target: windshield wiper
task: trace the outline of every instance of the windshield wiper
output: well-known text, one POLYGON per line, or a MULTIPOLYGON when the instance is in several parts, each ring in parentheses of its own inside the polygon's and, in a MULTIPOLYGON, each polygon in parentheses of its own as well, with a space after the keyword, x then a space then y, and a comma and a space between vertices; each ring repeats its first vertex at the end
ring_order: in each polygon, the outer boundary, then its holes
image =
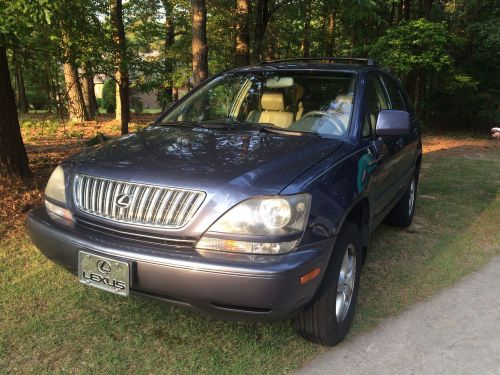
POLYGON ((307 135, 312 136, 321 137, 320 133, 313 132, 309 132, 277 127, 271 123, 256 123, 245 120, 241 120, 226 118, 219 118, 221 119, 216 119, 197 121, 190 122, 184 121, 171 121, 159 123, 158 125, 188 127, 192 128, 199 127, 207 129, 233 129, 237 126, 249 127, 260 132, 265 133, 283 134, 297 136, 307 135))
POLYGON ((162 122, 155 124, 152 125, 157 126, 169 126, 186 127, 193 128, 197 126, 194 122, 182 121, 164 121, 166 122, 162 122))
POLYGON ((315 132, 309 132, 298 130, 278 127, 271 123, 256 123, 245 120, 232 120, 231 122, 235 124, 251 127, 262 132, 274 133, 279 134, 286 134, 298 136, 306 135, 310 135, 320 137, 321 135, 315 132))

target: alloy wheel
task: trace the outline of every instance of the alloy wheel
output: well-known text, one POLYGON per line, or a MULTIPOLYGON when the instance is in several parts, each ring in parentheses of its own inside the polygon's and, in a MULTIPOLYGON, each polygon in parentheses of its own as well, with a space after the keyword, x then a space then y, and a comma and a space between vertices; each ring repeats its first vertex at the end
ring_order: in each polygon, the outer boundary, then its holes
POLYGON ((337 286, 336 309, 336 318, 338 323, 341 323, 345 318, 350 306, 353 294, 356 277, 356 250, 354 244, 349 244, 346 249, 339 274, 339 277, 337 286))

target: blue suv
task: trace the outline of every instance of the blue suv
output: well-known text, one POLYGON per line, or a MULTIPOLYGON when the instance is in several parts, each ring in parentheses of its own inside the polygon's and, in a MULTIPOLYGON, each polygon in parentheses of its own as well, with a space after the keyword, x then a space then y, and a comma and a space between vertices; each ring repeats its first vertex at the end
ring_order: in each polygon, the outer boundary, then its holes
POLYGON ((222 72, 203 83, 166 111, 155 123, 140 131, 88 149, 67 159, 53 171, 45 191, 45 206, 32 211, 27 220, 27 228, 34 243, 49 258, 73 272, 83 284, 124 296, 134 293, 149 296, 225 318, 266 320, 291 318, 296 329, 304 338, 325 345, 334 345, 345 337, 353 321, 362 265, 368 251, 370 235, 381 221, 400 227, 409 226, 413 218, 422 151, 419 125, 407 95, 399 80, 369 60, 322 58, 275 61, 222 72))

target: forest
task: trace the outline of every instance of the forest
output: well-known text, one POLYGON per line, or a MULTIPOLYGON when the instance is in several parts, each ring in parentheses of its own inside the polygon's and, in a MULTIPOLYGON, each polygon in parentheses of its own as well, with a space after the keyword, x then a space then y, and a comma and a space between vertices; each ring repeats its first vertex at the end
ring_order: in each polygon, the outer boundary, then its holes
POLYGON ((425 130, 485 132, 500 123, 500 27, 500 0, 183 0, 2 0, 0 6, 0 176, 30 176, 28 159, 21 135, 19 117, 31 112, 50 113, 73 122, 93 121, 100 112, 113 113, 123 135, 129 131, 130 114, 146 111, 139 94, 153 95, 157 100, 159 111, 210 76, 225 69, 276 59, 306 57, 373 57, 378 64, 399 76, 408 91, 425 130), (102 98, 96 99, 95 88, 96 76, 104 82, 102 98))

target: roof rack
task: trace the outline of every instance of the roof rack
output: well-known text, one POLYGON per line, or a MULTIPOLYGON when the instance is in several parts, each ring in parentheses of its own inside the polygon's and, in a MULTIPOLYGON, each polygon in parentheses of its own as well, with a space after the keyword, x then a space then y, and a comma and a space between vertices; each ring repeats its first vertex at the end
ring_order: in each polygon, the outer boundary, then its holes
POLYGON ((298 62, 319 61, 337 62, 354 63, 363 63, 370 66, 376 66, 376 61, 372 58, 362 58, 340 57, 316 57, 314 58, 292 58, 264 61, 259 62, 258 65, 262 65, 275 63, 292 62, 298 62))

